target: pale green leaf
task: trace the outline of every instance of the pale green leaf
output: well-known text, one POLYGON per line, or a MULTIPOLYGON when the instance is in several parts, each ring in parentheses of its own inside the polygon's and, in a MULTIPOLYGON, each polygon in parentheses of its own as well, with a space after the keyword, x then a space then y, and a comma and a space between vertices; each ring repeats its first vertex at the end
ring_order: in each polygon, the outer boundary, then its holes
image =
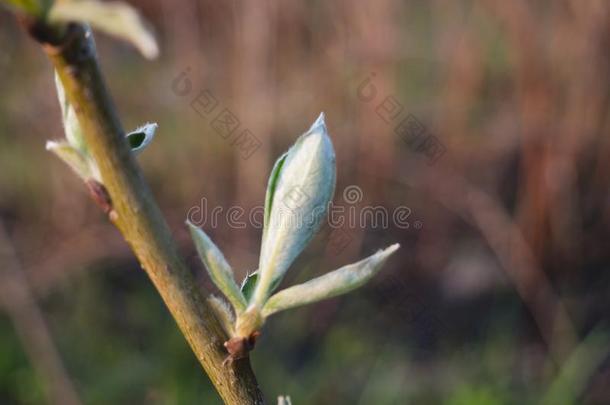
POLYGON ((67 164, 68 164, 75 173, 84 180, 88 180, 94 177, 87 159, 81 152, 66 142, 56 141, 47 141, 46 145, 46 149, 52 152, 67 164))
POLYGON ((288 268, 316 233, 320 226, 333 195, 336 175, 334 150, 324 122, 324 114, 320 114, 317 120, 305 134, 300 137, 284 156, 279 159, 272 172, 267 193, 265 224, 259 262, 259 278, 252 301, 261 307, 270 294, 272 285, 281 281, 288 268))
POLYGON ((159 52, 157 43, 150 29, 148 29, 144 21, 133 7, 126 3, 118 2, 103 2, 95 0, 89 0, 75 1, 56 2, 49 12, 49 20, 53 22, 86 22, 94 28, 127 41, 136 47, 146 58, 153 59, 157 57, 159 52))
POLYGON ((213 282, 232 304, 238 314, 242 312, 246 306, 246 302, 239 288, 235 282, 232 269, 219 249, 201 229, 187 220, 191 235, 196 247, 197 251, 213 282))
POLYGON ((265 304, 262 311, 263 317, 267 317, 277 312, 291 308, 304 305, 340 295, 355 289, 364 284, 380 270, 387 259, 393 253, 400 247, 397 243, 385 249, 379 251, 371 256, 356 263, 348 265, 299 285, 293 286, 279 292, 272 296, 265 304))
POLYGON ((235 315, 228 304, 221 298, 214 295, 210 295, 207 299, 208 304, 221 324, 227 335, 231 337, 235 335, 235 315))
POLYGON ((65 96, 65 91, 58 74, 55 71, 55 81, 58 100, 61 108, 62 118, 65 134, 68 143, 78 150, 85 156, 87 153, 82 130, 74 109, 65 96))
POLYGON ((102 183, 101 175, 98 167, 96 163, 89 153, 84 140, 83 132, 74 109, 65 96, 65 92, 59 76, 55 71, 55 81, 58 100, 61 108, 62 120, 66 139, 68 144, 72 147, 73 151, 66 147, 63 142, 57 142, 49 141, 46 148, 53 151, 65 161, 82 177, 86 176, 86 180, 92 178, 102 183), (87 169, 83 170, 86 165, 87 169))
POLYGON ((146 148, 152 141, 155 135, 156 130, 159 126, 155 123, 147 123, 126 135, 128 141, 132 151, 136 154, 138 154, 146 148))

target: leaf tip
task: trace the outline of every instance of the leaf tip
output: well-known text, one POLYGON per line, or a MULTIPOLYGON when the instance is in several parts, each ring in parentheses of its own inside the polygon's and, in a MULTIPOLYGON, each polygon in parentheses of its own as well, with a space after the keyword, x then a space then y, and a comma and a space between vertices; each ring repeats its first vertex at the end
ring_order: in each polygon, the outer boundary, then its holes
POLYGON ((142 45, 140 50, 145 58, 149 60, 153 60, 158 58, 160 51, 159 53, 159 48, 157 43, 152 34, 150 39, 148 39, 146 43, 142 45))
POLYGON ((377 271, 378 271, 388 258, 392 255, 400 248, 400 244, 399 243, 395 243, 383 249, 378 250, 376 254, 372 256, 376 259, 373 259, 378 263, 379 267, 377 271))
POLYGON ((321 112, 315 122, 313 123, 308 132, 313 133, 313 132, 317 132, 319 131, 325 134, 327 134, 327 132, 325 120, 325 113, 321 112))
POLYGON ((391 254, 398 250, 400 248, 400 244, 399 243, 395 243, 395 244, 389 246, 383 250, 384 253, 391 254))
POLYGON ((45 145, 45 149, 48 151, 51 151, 59 146, 59 143, 55 141, 49 141, 51 140, 47 141, 45 145))
POLYGON ((187 218, 185 221, 185 223, 189 229, 190 233, 192 238, 194 238, 200 234, 201 233, 203 233, 201 229, 196 225, 190 221, 191 220, 187 218))

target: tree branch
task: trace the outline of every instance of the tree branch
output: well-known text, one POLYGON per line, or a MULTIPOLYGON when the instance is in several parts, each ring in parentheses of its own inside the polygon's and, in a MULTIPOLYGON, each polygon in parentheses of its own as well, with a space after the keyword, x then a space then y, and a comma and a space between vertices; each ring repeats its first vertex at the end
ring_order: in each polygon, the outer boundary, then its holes
MULTIPOLYGON (((179 254, 167 225, 145 182, 125 139, 124 133, 112 101, 105 86, 97 61, 91 32, 79 24, 71 24, 63 35, 33 24, 28 27, 30 32, 41 43, 59 75, 69 101, 73 106, 83 131, 86 144, 100 169, 103 185, 101 189, 107 191, 108 201, 102 202, 103 208, 129 244, 163 299, 198 359, 226 404, 264 404, 263 399, 248 359, 238 361, 231 367, 222 366, 226 353, 222 344, 227 338, 196 285, 192 276, 179 254)), ((99 204, 100 187, 93 187, 94 195, 99 204)))

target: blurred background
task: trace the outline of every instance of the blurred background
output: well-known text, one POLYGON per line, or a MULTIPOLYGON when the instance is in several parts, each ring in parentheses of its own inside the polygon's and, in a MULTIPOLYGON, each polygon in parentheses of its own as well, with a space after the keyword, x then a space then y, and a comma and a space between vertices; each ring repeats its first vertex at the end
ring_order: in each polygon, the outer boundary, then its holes
MULTIPOLYGON (((269 172, 275 159, 324 111, 337 156, 336 206, 367 220, 325 227, 292 267, 283 285, 299 282, 357 260, 397 241, 403 246, 374 280, 347 296, 276 315, 267 323, 251 361, 267 398, 289 393, 294 404, 610 404, 610 245, 610 3, 606 0, 463 0, 259 1, 130 1, 152 23, 162 48, 159 60, 147 61, 128 45, 97 34, 100 61, 126 130, 151 120, 160 124, 156 140, 138 160, 202 288, 214 290, 195 254, 183 222, 189 214, 212 236, 241 276, 256 268, 262 229, 244 216, 237 227, 224 215, 230 206, 242 207, 247 214, 262 205, 269 172), (213 224, 212 211, 216 206, 224 209, 213 224), (370 220, 388 212, 387 220, 370 220)), ((153 287, 120 236, 90 200, 81 182, 65 165, 43 148, 46 140, 64 137, 51 67, 38 45, 26 35, 4 8, 0 17, 0 404, 219 404, 218 398, 153 287)))

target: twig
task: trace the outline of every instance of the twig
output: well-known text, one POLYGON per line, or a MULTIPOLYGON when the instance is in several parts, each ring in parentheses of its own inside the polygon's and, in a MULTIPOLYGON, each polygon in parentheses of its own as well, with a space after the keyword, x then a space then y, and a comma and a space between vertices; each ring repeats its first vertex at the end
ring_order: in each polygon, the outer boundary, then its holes
POLYGON ((33 24, 28 26, 30 33, 41 43, 58 73, 65 90, 68 101, 74 106, 88 148, 100 169, 104 189, 109 197, 103 208, 129 244, 143 267, 148 274, 206 372, 226 404, 261 404, 265 402, 247 358, 237 362, 231 367, 222 367, 226 353, 222 344, 227 339, 218 321, 209 309, 189 270, 178 253, 169 229, 139 170, 128 146, 113 103, 107 91, 97 62, 93 40, 90 31, 80 24, 71 24, 63 35, 33 24))

